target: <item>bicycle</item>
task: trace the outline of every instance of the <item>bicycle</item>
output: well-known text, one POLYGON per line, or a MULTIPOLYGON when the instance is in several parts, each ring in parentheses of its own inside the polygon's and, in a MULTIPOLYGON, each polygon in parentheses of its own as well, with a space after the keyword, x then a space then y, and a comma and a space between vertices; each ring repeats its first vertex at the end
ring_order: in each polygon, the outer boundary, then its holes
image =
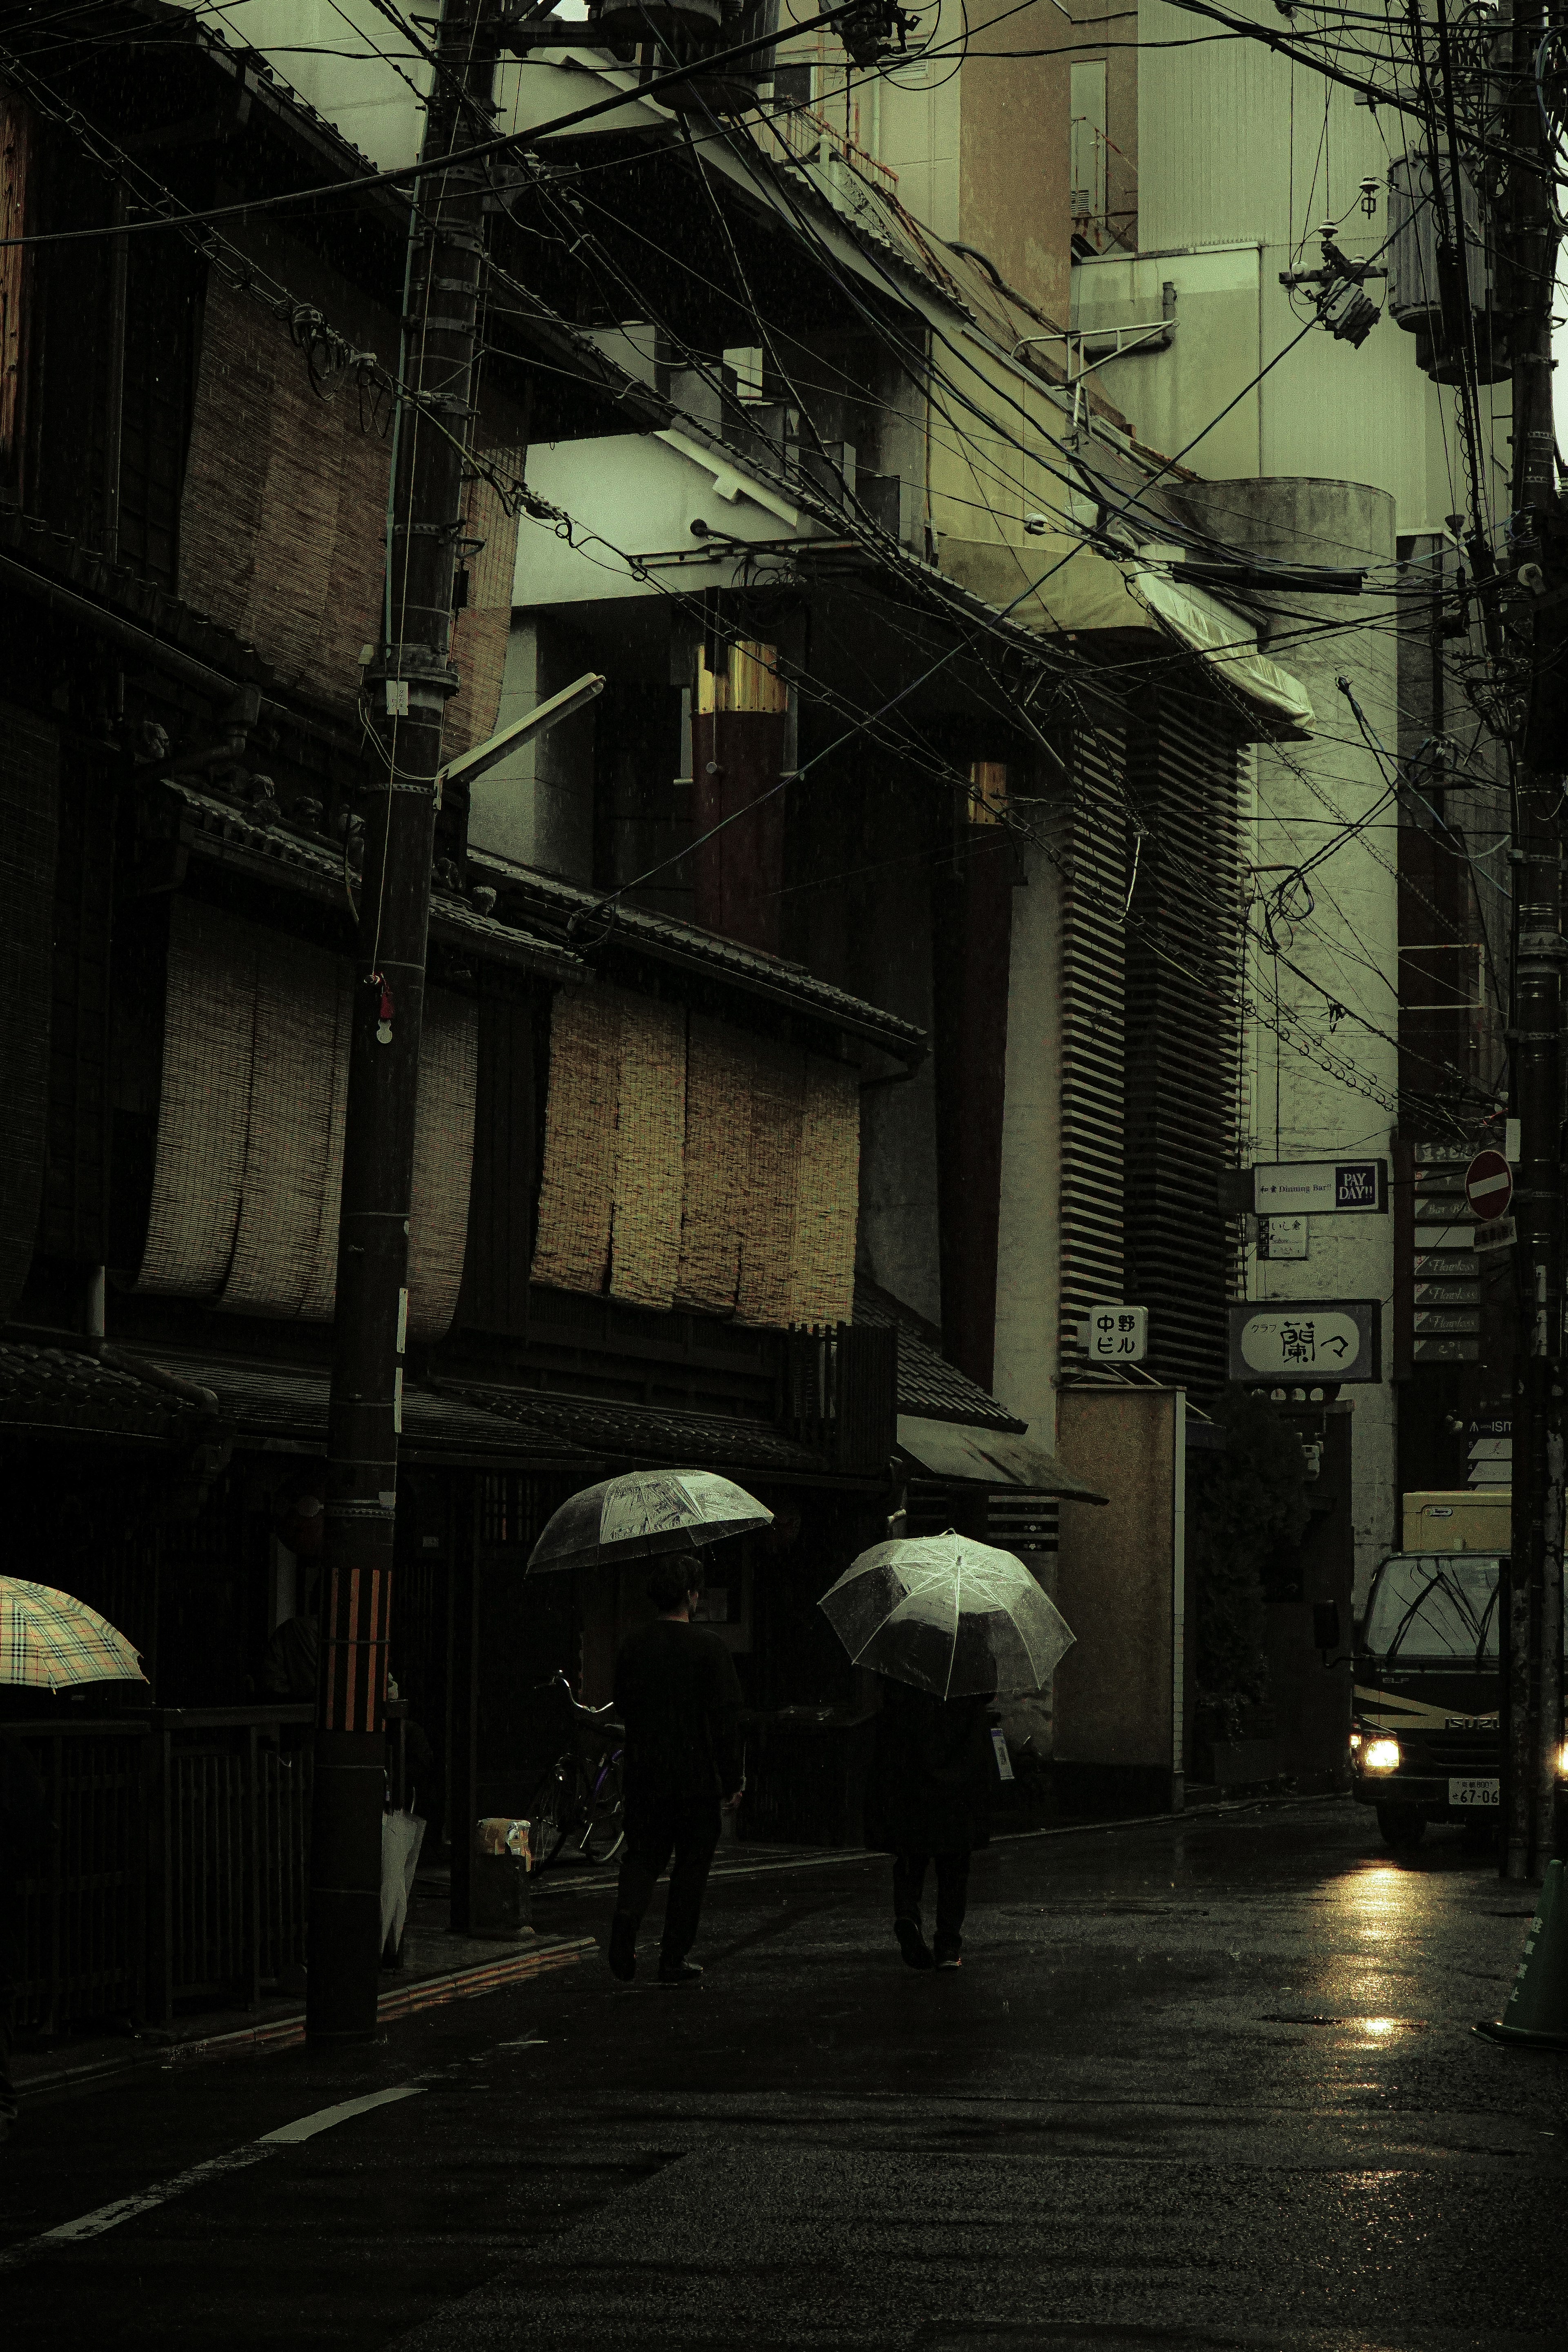
POLYGON ((577 1700, 563 1672, 559 1670, 536 1690, 554 1689, 567 1700, 574 1721, 574 1744, 551 1766, 533 1801, 531 1840, 535 1871, 545 1869, 558 1857, 568 1838, 576 1833, 577 1852, 595 1864, 610 1862, 624 1841, 623 1727, 613 1718, 609 1705, 594 1709, 577 1700), (595 1758, 584 1753, 593 1726, 607 1743, 595 1758))

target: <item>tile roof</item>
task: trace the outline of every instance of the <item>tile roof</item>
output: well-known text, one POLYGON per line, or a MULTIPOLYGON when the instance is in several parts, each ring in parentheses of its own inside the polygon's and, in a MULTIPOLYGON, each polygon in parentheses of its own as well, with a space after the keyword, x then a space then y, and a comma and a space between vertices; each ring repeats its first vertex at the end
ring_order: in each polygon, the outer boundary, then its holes
MULTIPOLYGON (((246 807, 174 779, 163 779, 161 789, 176 806, 180 842, 195 854, 262 880, 278 882, 326 902, 345 907, 342 851, 323 840, 270 820, 254 805, 246 807)), ((438 890, 432 895, 429 923, 431 936, 445 944, 460 946, 485 959, 521 966, 557 978, 588 982, 591 968, 558 942, 479 911, 463 899, 438 890)))
POLYGON ((542 1391, 464 1384, 463 1396, 531 1430, 566 1440, 583 1449, 616 1457, 714 1468, 730 1466, 830 1476, 833 1466, 826 1454, 794 1438, 773 1423, 744 1416, 644 1407, 620 1402, 542 1391))
MULTIPOLYGON (((610 940, 658 959, 700 969, 751 993, 771 997, 873 1043, 904 1060, 922 1056, 927 1038, 921 1028, 817 977, 804 966, 745 946, 701 927, 622 902, 615 910, 610 940)), ((574 917, 594 914, 605 908, 605 894, 570 884, 490 852, 469 854, 470 870, 483 875, 537 919, 564 927, 574 917)), ((574 951, 591 960, 605 944, 600 922, 588 939, 571 940, 574 951)))
MULTIPOLYGON (((403 1444, 407 1454, 480 1455, 501 1463, 554 1464, 599 1475, 606 1461, 658 1462, 832 1476, 826 1455, 757 1418, 642 1407, 616 1401, 471 1381, 442 1381, 438 1387, 409 1381, 404 1393, 403 1444)), ((325 1371, 139 1349, 123 1352, 214 1391, 238 1435, 325 1449, 329 1383, 325 1371)))
POLYGON ((57 1347, 10 1339, 0 1343, 0 1432, 56 1430, 67 1434, 123 1437, 162 1444, 192 1443, 203 1434, 208 1418, 199 1404, 132 1372, 101 1362, 85 1348, 57 1347))
MULTIPOLYGON (((324 1450, 328 1422, 329 1380, 325 1370, 255 1363, 141 1348, 123 1352, 214 1391, 239 1436, 278 1441, 324 1450)), ((526 1455, 529 1459, 571 1457, 574 1450, 542 1433, 525 1432, 499 1415, 458 1398, 409 1382, 404 1392, 403 1438, 405 1451, 491 1454, 500 1463, 526 1455)))
POLYGON ((942 1355, 932 1328, 923 1318, 867 1276, 856 1276, 853 1315, 856 1323, 896 1327, 899 1334, 898 1404, 900 1413, 973 1424, 1022 1434, 1028 1425, 1012 1415, 995 1398, 971 1381, 942 1355))

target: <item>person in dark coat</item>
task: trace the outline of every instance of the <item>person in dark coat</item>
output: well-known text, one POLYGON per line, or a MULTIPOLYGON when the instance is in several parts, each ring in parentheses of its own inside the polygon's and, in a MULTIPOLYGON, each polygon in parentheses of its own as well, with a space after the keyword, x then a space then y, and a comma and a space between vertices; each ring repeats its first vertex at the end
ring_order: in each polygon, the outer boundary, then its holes
POLYGON ((624 1642, 616 1663, 614 1709, 625 1727, 624 1769, 626 1845, 607 1953, 611 1971, 624 1982, 635 1978, 637 1933, 659 1876, 673 1855, 658 1972, 661 1986, 677 1987, 698 1982, 703 1970, 689 1959, 721 1823, 721 1797, 729 1808, 739 1803, 742 1782, 740 1685, 730 1653, 718 1634, 689 1621, 702 1589, 702 1570, 689 1554, 658 1560, 648 1580, 647 1592, 659 1615, 624 1642))
POLYGON ((893 1855, 894 1931, 907 1964, 920 1969, 960 1967, 971 1853, 988 1843, 991 1801, 996 1769, 988 1717, 994 1701, 988 1694, 944 1698, 883 1676, 866 1808, 866 1843, 893 1855), (921 1901, 928 1864, 935 1858, 936 1909, 934 1944, 928 1946, 922 1929, 921 1901))

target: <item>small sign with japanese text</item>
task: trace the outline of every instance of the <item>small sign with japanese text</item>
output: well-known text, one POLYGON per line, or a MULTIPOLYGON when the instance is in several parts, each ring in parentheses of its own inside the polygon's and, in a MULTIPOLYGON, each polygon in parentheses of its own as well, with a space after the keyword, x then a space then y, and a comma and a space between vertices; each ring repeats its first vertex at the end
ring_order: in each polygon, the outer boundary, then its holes
POLYGON ((1087 1328, 1087 1347, 1092 1360, 1113 1362, 1142 1361, 1147 1353, 1148 1313, 1147 1307, 1104 1304, 1091 1307, 1087 1328))

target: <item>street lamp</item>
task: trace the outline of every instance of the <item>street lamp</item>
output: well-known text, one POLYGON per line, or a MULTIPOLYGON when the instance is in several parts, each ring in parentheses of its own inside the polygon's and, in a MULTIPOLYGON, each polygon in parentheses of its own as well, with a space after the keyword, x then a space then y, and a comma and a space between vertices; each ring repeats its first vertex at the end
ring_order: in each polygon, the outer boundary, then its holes
POLYGON ((587 673, 527 714, 442 767, 436 779, 436 807, 440 808, 447 783, 472 782, 492 768, 513 749, 546 732, 592 701, 604 690, 606 681, 603 675, 587 673))

